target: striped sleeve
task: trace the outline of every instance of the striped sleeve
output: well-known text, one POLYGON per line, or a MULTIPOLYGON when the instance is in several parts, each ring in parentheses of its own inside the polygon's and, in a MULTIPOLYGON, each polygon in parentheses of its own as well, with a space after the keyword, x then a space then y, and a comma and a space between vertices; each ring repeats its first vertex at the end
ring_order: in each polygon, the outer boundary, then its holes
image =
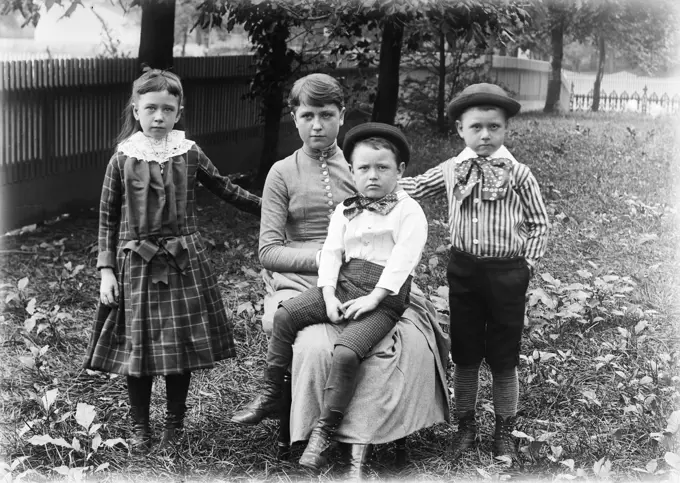
POLYGON ((118 161, 118 153, 113 155, 107 166, 100 199, 99 216, 98 251, 97 268, 111 268, 116 269, 116 250, 122 205, 122 181, 118 161))
POLYGON ((446 189, 445 180, 441 164, 430 169, 424 173, 414 177, 407 177, 399 180, 399 185, 405 190, 407 194, 416 199, 421 199, 433 196, 441 193, 445 193, 446 189))
POLYGON ((531 263, 536 264, 546 251, 548 235, 550 224, 546 208, 544 204, 538 183, 528 167, 522 166, 517 178, 518 192, 522 205, 528 237, 525 246, 525 251, 524 255, 531 263))

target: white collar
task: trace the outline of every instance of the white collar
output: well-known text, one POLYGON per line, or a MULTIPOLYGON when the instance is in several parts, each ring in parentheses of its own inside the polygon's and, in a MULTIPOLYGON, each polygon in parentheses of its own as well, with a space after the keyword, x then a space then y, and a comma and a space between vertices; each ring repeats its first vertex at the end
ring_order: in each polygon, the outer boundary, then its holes
POLYGON ((184 154, 190 150, 195 143, 186 139, 184 131, 176 130, 172 130, 166 137, 162 145, 153 144, 155 143, 141 131, 135 133, 118 145, 118 150, 127 156, 146 161, 154 161, 162 164, 172 157, 184 154))
MULTIPOLYGON (((498 150, 491 154, 488 158, 493 159, 503 158, 504 159, 509 159, 513 164, 518 162, 514 157, 503 144, 498 150)), ((471 148, 467 147, 456 157, 456 162, 459 163, 471 159, 479 157, 471 148)))

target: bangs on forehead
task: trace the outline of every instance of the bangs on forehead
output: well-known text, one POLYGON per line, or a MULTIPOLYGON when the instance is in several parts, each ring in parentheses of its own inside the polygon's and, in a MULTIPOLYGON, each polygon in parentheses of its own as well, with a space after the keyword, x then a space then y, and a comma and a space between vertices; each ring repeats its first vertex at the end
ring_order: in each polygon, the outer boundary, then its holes
POLYGON ((151 92, 161 92, 166 91, 177 98, 180 105, 182 104, 183 96, 183 90, 179 78, 172 74, 167 74, 155 71, 150 73, 145 79, 143 75, 137 82, 139 83, 132 92, 138 96, 151 92))

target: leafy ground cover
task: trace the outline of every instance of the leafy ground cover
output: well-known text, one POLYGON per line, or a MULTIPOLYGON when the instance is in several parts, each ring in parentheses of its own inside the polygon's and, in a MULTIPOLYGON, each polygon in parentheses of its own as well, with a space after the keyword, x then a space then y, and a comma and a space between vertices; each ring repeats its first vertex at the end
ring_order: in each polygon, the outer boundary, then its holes
MULTIPOLYGON (((458 479, 565 480, 653 480, 678 478, 680 465, 678 427, 680 423, 678 306, 678 190, 680 153, 675 121, 618 114, 584 114, 562 117, 525 114, 512 123, 507 144, 519 159, 531 166, 542 186, 553 227, 548 253, 530 287, 520 372, 521 390, 518 435, 525 464, 523 471, 509 470, 491 456, 492 406, 487 370, 479 403, 483 442, 455 465, 450 460, 451 426, 441 424, 408 437, 409 463, 399 471, 392 464, 394 449, 391 444, 376 447, 371 479, 444 480, 458 479)), ((113 481, 291 480, 312 478, 294 463, 303 448, 294 445, 291 463, 276 460, 276 421, 268 421, 254 428, 242 428, 227 421, 233 410, 254 395, 263 368, 266 340, 260 328, 262 291, 257 256, 258 221, 200 191, 201 221, 228 309, 232 311, 239 356, 193 378, 185 441, 177 452, 132 457, 126 448, 128 402, 123 378, 80 370, 99 291, 95 267, 97 219, 93 211, 0 239, 0 314, 2 444, 4 459, 0 465, 6 481, 62 478, 113 481)), ((430 221, 430 236, 417 281, 444 314, 447 252, 446 200, 436 198, 422 203, 430 221)), ((410 174, 421 172, 461 149, 460 141, 412 130, 414 153, 410 174)), ((152 417, 156 435, 160 433, 164 395, 162 379, 154 387, 152 417)), ((331 468, 320 476, 321 481, 340 479, 338 468, 331 468)))

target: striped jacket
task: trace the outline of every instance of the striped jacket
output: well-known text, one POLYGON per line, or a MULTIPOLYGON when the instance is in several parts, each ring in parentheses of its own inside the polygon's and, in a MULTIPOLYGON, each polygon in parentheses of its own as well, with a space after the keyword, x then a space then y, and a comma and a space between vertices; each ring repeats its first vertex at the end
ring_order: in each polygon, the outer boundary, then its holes
POLYGON ((459 155, 444 162, 417 176, 401 179, 400 184, 410 196, 417 199, 424 198, 445 192, 448 200, 449 212, 448 223, 453 247, 479 257, 507 257, 524 256, 533 267, 545 253, 549 228, 548 216, 537 181, 527 166, 517 161, 503 145, 491 158, 505 158, 511 161, 511 170, 510 189, 504 199, 496 201, 481 200, 481 183, 476 184, 470 195, 461 202, 454 197, 453 192, 456 181, 455 171, 461 162, 477 156, 472 149, 466 148, 459 155))

